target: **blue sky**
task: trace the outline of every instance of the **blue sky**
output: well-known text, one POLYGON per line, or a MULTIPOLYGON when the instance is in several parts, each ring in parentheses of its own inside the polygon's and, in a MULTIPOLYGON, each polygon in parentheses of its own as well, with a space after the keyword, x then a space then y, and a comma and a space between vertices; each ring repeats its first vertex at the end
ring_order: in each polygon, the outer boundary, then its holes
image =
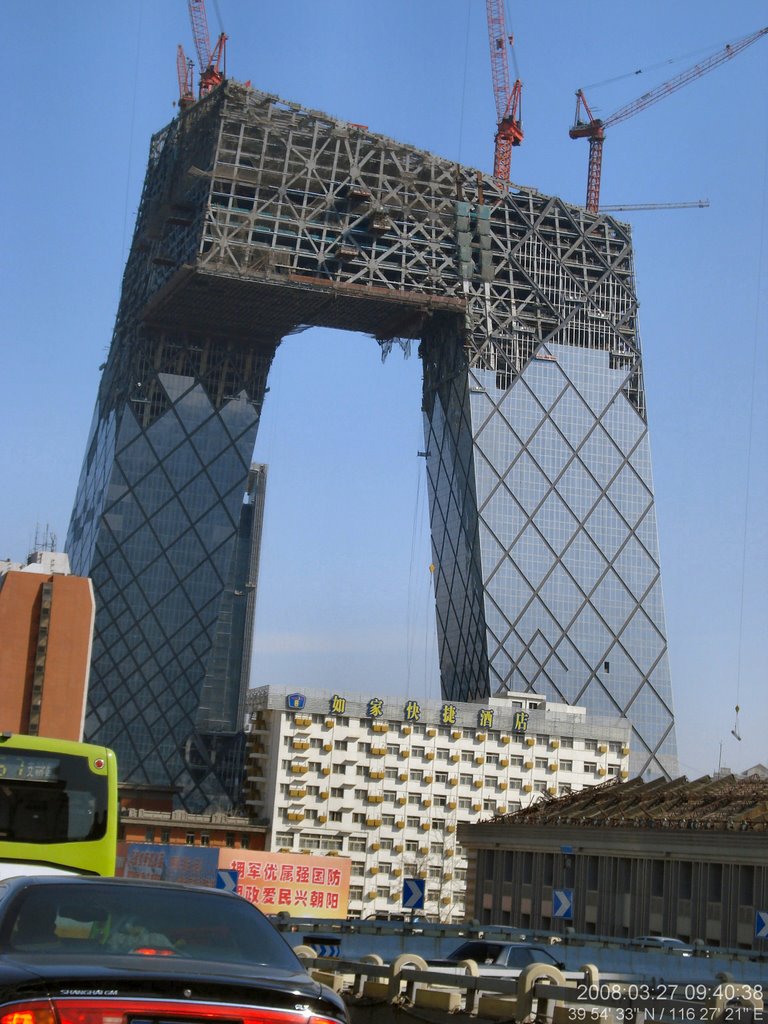
MULTIPOLYGON (((642 337, 681 769, 689 776, 766 761, 768 641, 768 403, 767 304, 768 37, 729 62, 606 134, 602 196, 605 204, 710 200, 710 208, 625 214, 633 224, 642 337), (742 742, 731 736, 738 701, 742 742)), ((3 295, 0 557, 23 558, 45 525, 64 538, 140 195, 150 136, 175 115, 177 43, 194 53, 184 0, 5 0, 7 98, 2 107, 3 295)), ((252 684, 280 683, 428 697, 439 696, 431 592, 418 359, 394 352, 383 366, 375 343, 363 336, 311 331, 283 342, 274 367, 255 458, 269 463, 269 485, 252 684)), ((234 78, 483 170, 492 169, 494 111, 483 0, 208 0, 210 33, 228 32, 227 71, 234 78)), ((512 180, 578 203, 584 201, 588 144, 567 138, 579 86, 602 116, 767 22, 763 0, 722 3, 540 0, 512 6, 526 139, 513 155, 512 180)))

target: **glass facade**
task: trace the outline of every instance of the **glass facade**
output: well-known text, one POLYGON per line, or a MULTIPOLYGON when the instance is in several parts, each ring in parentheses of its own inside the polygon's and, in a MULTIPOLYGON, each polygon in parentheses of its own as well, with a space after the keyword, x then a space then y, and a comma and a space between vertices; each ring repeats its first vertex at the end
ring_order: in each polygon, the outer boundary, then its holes
POLYGON ((638 407, 636 386, 627 388, 632 366, 605 350, 551 343, 539 348, 508 387, 500 387, 497 372, 473 367, 442 390, 427 411, 426 428, 435 563, 440 566, 436 590, 442 678, 448 697, 464 701, 512 691, 533 691, 600 715, 625 715, 633 725, 631 772, 672 777, 678 773, 647 425, 638 407))
POLYGON ((443 694, 449 701, 482 699, 509 691, 535 691, 601 715, 625 715, 633 726, 633 772, 676 774, 674 726, 661 592, 630 233, 626 225, 508 183, 234 82, 225 82, 155 135, 117 318, 70 526, 68 546, 73 572, 93 577, 97 606, 86 735, 117 750, 122 779, 177 787, 187 810, 235 802, 239 733, 251 627, 245 610, 253 576, 255 509, 244 497, 269 367, 279 340, 310 325, 367 332, 387 351, 394 342, 421 342, 437 617, 443 694))
MULTIPOLYGON (((259 414, 244 390, 216 403, 209 376, 165 372, 160 368, 208 353, 207 367, 216 365, 214 344, 201 339, 172 339, 165 335, 154 338, 153 357, 142 369, 140 392, 135 385, 128 399, 96 417, 67 541, 72 563, 92 577, 97 604, 85 735, 116 750, 121 780, 174 787, 187 810, 236 807, 241 799, 243 710, 248 681, 250 641, 264 471, 250 465, 259 414)), ((264 381, 272 352, 265 352, 259 375, 264 381)))

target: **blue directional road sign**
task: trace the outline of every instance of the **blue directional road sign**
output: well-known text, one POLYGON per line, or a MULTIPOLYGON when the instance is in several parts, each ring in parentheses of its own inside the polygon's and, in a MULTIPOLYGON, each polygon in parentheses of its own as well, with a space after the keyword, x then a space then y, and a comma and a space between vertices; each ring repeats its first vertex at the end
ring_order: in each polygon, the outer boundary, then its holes
POLYGON ((768 939, 768 911, 756 911, 755 928, 755 938, 768 939))
POLYGON ((237 870, 227 869, 220 869, 217 871, 216 884, 215 888, 235 892, 236 893, 239 875, 237 870))
POLYGON ((403 896, 403 909, 423 909, 425 898, 425 880, 421 879, 409 879, 404 879, 403 896))
POLYGON ((561 919, 570 920, 573 918, 573 889, 555 889, 553 892, 553 917, 561 919))

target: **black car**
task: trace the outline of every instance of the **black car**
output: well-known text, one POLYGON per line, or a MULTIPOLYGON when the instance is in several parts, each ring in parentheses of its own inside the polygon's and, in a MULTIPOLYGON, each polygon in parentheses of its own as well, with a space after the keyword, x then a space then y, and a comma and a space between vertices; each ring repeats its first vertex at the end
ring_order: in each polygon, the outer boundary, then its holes
POLYGON ((224 891, 165 883, 112 878, 56 877, 9 878, 0 883, 0 1020, 15 1024, 298 1024, 349 1024, 345 1005, 337 995, 311 979, 287 943, 266 918, 246 900, 224 891))
POLYGON ((524 942, 497 942, 481 940, 471 940, 463 943, 440 960, 431 960, 430 965, 443 965, 454 964, 466 960, 474 960, 481 969, 485 966, 519 971, 533 963, 544 963, 561 969, 565 966, 563 962, 557 959, 544 947, 524 942))

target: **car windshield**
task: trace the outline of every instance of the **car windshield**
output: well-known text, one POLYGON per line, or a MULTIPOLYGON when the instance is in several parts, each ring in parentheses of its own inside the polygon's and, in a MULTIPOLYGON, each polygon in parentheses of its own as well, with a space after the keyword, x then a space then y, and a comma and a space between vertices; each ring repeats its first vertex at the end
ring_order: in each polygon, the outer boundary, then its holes
POLYGON ((0 948, 7 953, 23 955, 38 954, 79 957, 90 954, 102 957, 125 955, 180 957, 219 962, 264 965, 294 971, 301 969, 292 951, 262 913, 244 900, 231 899, 214 891, 174 890, 149 886, 89 883, 44 884, 25 889, 7 910, 0 926, 0 948))

